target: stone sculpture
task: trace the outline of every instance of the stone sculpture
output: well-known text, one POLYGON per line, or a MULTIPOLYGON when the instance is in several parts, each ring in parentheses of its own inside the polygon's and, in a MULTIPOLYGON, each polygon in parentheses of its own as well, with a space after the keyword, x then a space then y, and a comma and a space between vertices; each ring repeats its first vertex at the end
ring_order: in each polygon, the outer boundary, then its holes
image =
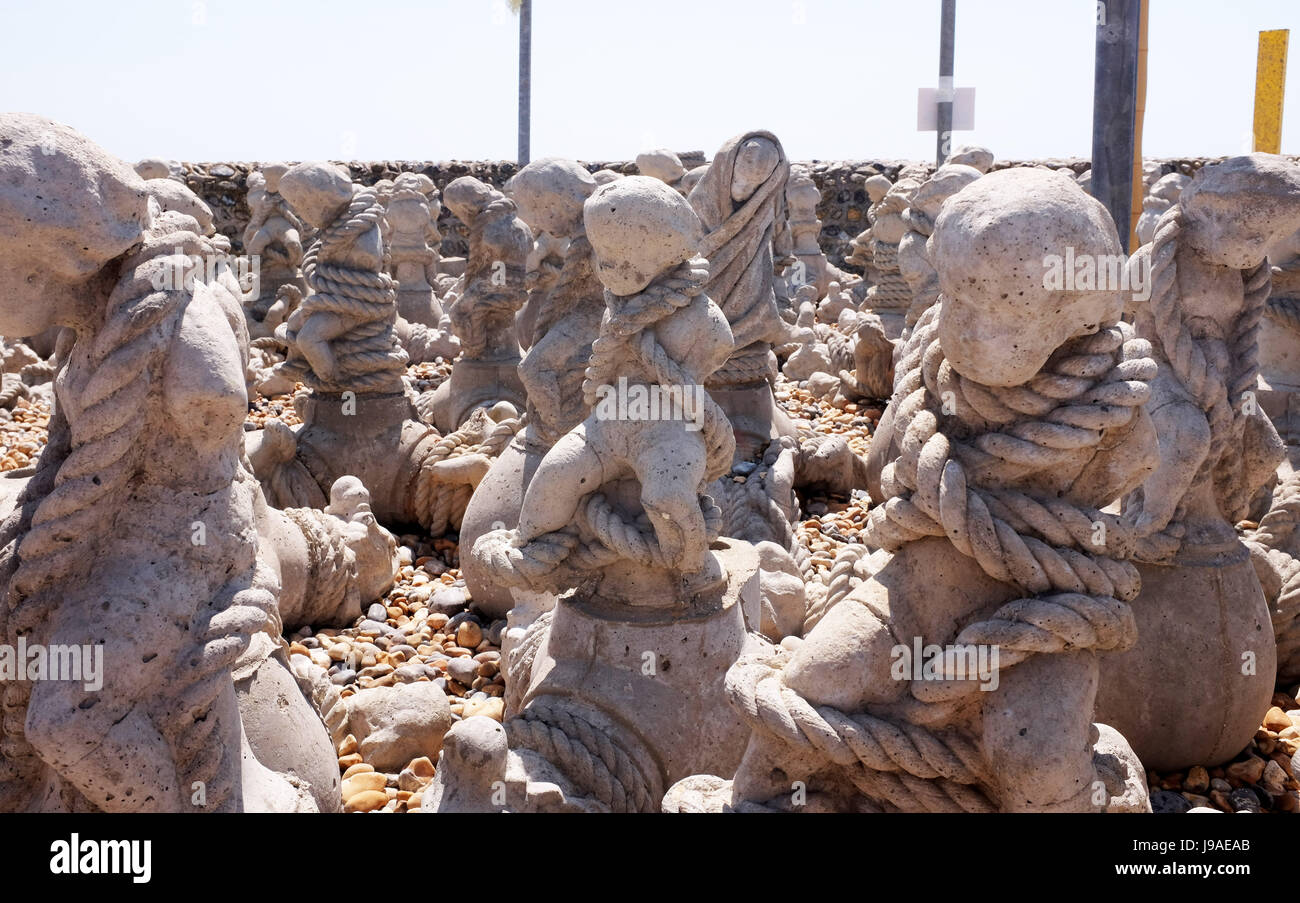
POLYGON ((1257 339, 1269 292, 1268 245, 1300 227, 1300 167, 1272 154, 1235 157, 1202 169, 1158 223, 1153 242, 1138 250, 1136 264, 1150 263, 1151 295, 1137 306, 1136 331, 1151 342, 1159 368, 1149 407, 1160 441, 1160 467, 1125 502, 1125 517, 1143 538, 1138 554, 1144 591, 1135 610, 1139 632, 1137 646, 1105 663, 1098 699, 1099 713, 1125 734, 1147 767, 1172 770, 1196 764, 1214 765, 1235 755, 1250 741, 1270 703, 1276 671, 1276 653, 1267 604, 1247 552, 1232 527, 1244 517, 1253 492, 1270 478, 1285 454, 1278 435, 1254 397, 1258 373, 1257 339))
POLYGON ((537 618, 507 658, 507 754, 493 734, 481 735, 468 721, 449 732, 446 745, 457 753, 441 762, 430 807, 447 798, 449 808, 655 811, 664 787, 702 762, 735 763, 746 734, 719 696, 721 672, 746 646, 744 599, 751 597, 755 627, 761 616, 756 593, 749 595, 759 558, 748 545, 716 540, 721 514, 702 490, 731 466, 733 437, 725 416, 702 385, 734 347, 726 317, 704 292, 710 277, 708 263, 697 255, 702 229, 698 218, 681 195, 652 177, 630 176, 596 190, 584 204, 584 219, 607 304, 582 391, 594 411, 544 456, 525 494, 518 529, 488 532, 476 541, 472 554, 504 575, 523 593, 565 593, 537 618), (673 390, 692 399, 676 409, 639 412, 605 404, 610 392, 662 396, 673 390), (500 770, 489 777, 505 782, 505 801, 465 797, 491 782, 459 773, 471 763, 500 770))
POLYGON ((886 176, 878 174, 866 178, 863 183, 863 188, 867 195, 870 204, 866 216, 868 228, 850 240, 850 252, 846 257, 846 264, 858 267, 864 271, 864 280, 868 287, 875 282, 874 256, 871 246, 871 227, 874 223, 873 212, 892 186, 892 182, 886 176))
POLYGON ((1131 603, 1140 588, 1137 570, 1121 559, 1130 536, 1117 516, 1097 510, 1147 476, 1156 466, 1156 439, 1144 406, 1156 368, 1145 341, 1125 339, 1117 292, 1045 290, 1041 270, 1043 248, 1068 245, 1093 254, 1119 253, 1118 236, 1104 208, 1059 174, 1010 169, 981 178, 947 203, 931 237, 942 293, 905 346, 891 409, 896 452, 883 475, 884 500, 869 516, 867 576, 819 617, 805 637, 739 660, 728 673, 727 692, 755 730, 734 783, 697 776, 670 791, 665 808, 763 808, 856 811, 1128 811, 1148 809, 1143 768, 1118 732, 1091 722, 1100 651, 1125 648, 1137 639, 1131 603), (991 653, 986 669, 948 653, 960 646, 991 653), (794 798, 792 781, 802 781, 807 796, 794 798), (1098 545, 1096 523, 1106 526, 1106 541, 1098 545))
POLYGON ((310 291, 287 322, 289 356, 279 369, 286 377, 304 382, 311 392, 297 403, 304 424, 296 434, 281 431, 249 436, 250 455, 260 480, 273 490, 273 503, 285 507, 324 507, 326 489, 342 476, 357 476, 370 492, 375 516, 382 524, 419 524, 435 535, 459 525, 471 492, 518 425, 515 420, 497 424, 484 417, 473 418, 445 437, 418 419, 403 380, 407 357, 395 338, 396 306, 393 278, 383 272, 382 211, 374 191, 353 186, 346 172, 330 164, 305 162, 290 169, 281 180, 282 193, 302 219, 320 234, 304 258, 304 271, 310 291))
MULTIPOLYGON (((250 329, 255 331, 257 322, 263 321, 284 286, 292 286, 302 293, 306 288, 300 269, 303 259, 304 226, 280 193, 280 180, 289 169, 284 163, 268 164, 249 174, 247 198, 251 218, 243 233, 244 253, 259 260, 259 293, 250 299, 246 309, 250 320, 250 329)), ((268 335, 274 326, 264 329, 268 335)))
POLYGON ((517 412, 525 406, 525 392, 517 374, 522 352, 514 333, 515 315, 527 300, 526 265, 534 243, 531 231, 516 214, 516 204, 498 191, 472 177, 466 175, 451 182, 444 191, 444 203, 470 230, 470 245, 466 268, 447 312, 462 350, 453 367, 451 377, 439 386, 431 402, 434 422, 440 430, 451 431, 461 426, 472 411, 506 402, 517 412))
POLYGON ((388 244, 390 273, 397 282, 398 314, 407 321, 433 327, 439 326, 443 313, 434 289, 439 258, 438 246, 442 240, 436 222, 441 206, 437 189, 429 177, 416 173, 402 173, 395 179, 391 195, 385 207, 385 216, 389 229, 388 244))
POLYGON ((888 190, 879 202, 873 205, 869 213, 872 223, 868 245, 871 253, 873 283, 867 292, 861 309, 875 311, 885 325, 886 333, 892 341, 901 338, 907 310, 913 302, 912 290, 899 269, 899 245, 910 226, 904 216, 923 179, 900 178, 888 190))
MULTIPOLYGON (((1257 395, 1260 405, 1269 416, 1287 448, 1287 458, 1279 468, 1278 479, 1284 481, 1300 466, 1300 389, 1300 232, 1296 232, 1273 243, 1267 250, 1272 272, 1272 286, 1259 333, 1259 382, 1257 395)), ((1262 514, 1252 509, 1252 515, 1262 514)))
POLYGON ((791 252, 798 262, 794 266, 793 274, 787 276, 795 287, 806 283, 816 286, 819 298, 827 297, 832 282, 839 287, 847 287, 859 281, 859 277, 844 272, 830 264, 820 246, 819 241, 822 225, 815 208, 821 199, 821 193, 807 168, 793 165, 785 193, 790 234, 793 247, 791 252))
POLYGON ((934 229, 934 222, 946 200, 980 177, 980 171, 972 166, 949 162, 939 169, 917 189, 903 215, 908 228, 899 243, 897 253, 899 272, 912 291, 912 301, 907 309, 900 337, 904 342, 922 313, 936 301, 939 293, 937 273, 927 249, 927 242, 934 229))
MULTIPOLYGON (((524 495, 543 456, 562 437, 585 420, 590 410, 581 390, 585 371, 605 310, 604 289, 596 275, 594 257, 583 223, 583 205, 598 185, 588 172, 576 162, 551 158, 531 162, 510 180, 505 189, 518 206, 520 215, 537 236, 538 243, 560 250, 561 258, 541 260, 541 265, 556 270, 546 282, 536 281, 517 325, 528 348, 517 371, 527 391, 526 424, 502 453, 475 492, 462 523, 460 538, 463 547, 470 548, 479 536, 491 529, 516 528, 524 495)), ((508 586, 470 555, 462 563, 465 579, 477 607, 494 618, 505 617, 513 603, 508 586)))
POLYGON ((709 388, 729 417, 737 436, 737 460, 748 460, 776 437, 795 433, 788 416, 777 407, 768 381, 776 374, 772 345, 787 342, 788 328, 779 315, 773 284, 774 257, 787 257, 789 248, 773 246, 784 222, 785 188, 790 168, 778 139, 769 132, 753 131, 732 138, 720 148, 708 170, 691 191, 688 199, 705 227, 705 237, 700 254, 710 261, 710 281, 706 292, 726 314, 735 339, 735 348, 726 364, 712 376, 709 388))
POLYGON ((102 687, 68 680, 7 680, 0 726, 0 809, 12 810, 212 811, 338 808, 338 774, 323 724, 287 670, 276 602, 287 572, 261 546, 273 528, 242 448, 245 397, 240 346, 247 340, 233 276, 181 278, 194 256, 206 260, 225 252, 202 236, 195 218, 161 209, 132 170, 65 126, 22 113, 0 115, 0 318, 6 331, 35 332, 57 324, 75 338, 62 369, 49 443, 0 534, 6 601, 0 616, 6 642, 100 648, 102 687))
POLYGON ((1189 177, 1180 173, 1170 173, 1159 178, 1150 188, 1149 192, 1144 198, 1136 230, 1139 243, 1145 245, 1153 240, 1158 220, 1170 207, 1177 203, 1182 190, 1191 181, 1189 177))

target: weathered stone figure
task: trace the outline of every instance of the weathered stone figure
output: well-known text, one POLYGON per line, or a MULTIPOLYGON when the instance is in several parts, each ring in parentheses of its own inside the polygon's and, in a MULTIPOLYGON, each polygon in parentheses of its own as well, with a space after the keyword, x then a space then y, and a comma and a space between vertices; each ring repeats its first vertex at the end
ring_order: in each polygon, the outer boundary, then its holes
MULTIPOLYGON (((180 279, 191 260, 224 253, 201 236, 194 218, 160 210, 132 170, 65 126, 32 115, 4 114, 0 119, 0 315, 4 330, 22 335, 61 325, 76 333, 59 379, 49 444, 0 536, 4 642, 102 650, 102 688, 77 680, 16 680, 5 683, 0 748, 0 809, 147 811, 338 808, 337 774, 323 726, 281 659, 256 647, 278 633, 276 602, 282 576, 274 560, 259 556, 259 534, 266 524, 260 489, 244 458, 242 424, 247 406, 241 349, 247 344, 237 285, 228 271, 213 281, 180 279), (284 726, 275 754, 300 776, 276 775, 259 762, 244 739, 232 672, 254 674, 278 702, 268 723, 284 726)), ((264 697, 257 693, 247 702, 260 712, 264 697)))
POLYGON ((598 190, 585 204, 585 220, 607 306, 581 391, 593 414, 558 440, 542 461, 524 497, 519 526, 508 552, 492 554, 494 563, 518 574, 522 585, 561 591, 596 568, 597 559, 608 559, 604 571, 634 550, 630 563, 695 580, 717 580, 707 558, 707 510, 701 508, 700 489, 729 469, 734 440, 724 414, 705 392, 691 393, 731 353, 730 330, 716 318, 719 309, 704 292, 708 263, 694 258, 700 236, 691 232, 699 222, 680 196, 660 181, 637 175, 598 190), (620 416, 596 405, 620 386, 620 376, 625 386, 678 388, 687 396, 674 416, 620 416), (639 484, 637 504, 649 516, 650 534, 624 523, 599 488, 633 478, 639 484), (556 557, 542 548, 567 541, 572 553, 556 557), (583 523, 592 534, 576 546, 583 523), (556 534, 572 535, 572 540, 548 539, 556 534), (593 551, 576 553, 594 542, 593 551))
POLYGON ((1279 157, 1258 154, 1234 158, 1202 169, 1157 224, 1155 239, 1135 256, 1150 261, 1151 298, 1137 307, 1135 327, 1152 344, 1159 367, 1149 408, 1160 438, 1160 466, 1125 503, 1125 517, 1145 539, 1138 554, 1144 592, 1135 608, 1139 630, 1138 646, 1106 663, 1099 695, 1099 713, 1127 736, 1147 767, 1172 770, 1196 764, 1216 765, 1239 752, 1251 739, 1269 705, 1276 672, 1276 653, 1267 606, 1248 554, 1234 531, 1256 489, 1268 481, 1284 457, 1282 442, 1254 396, 1259 372, 1257 338, 1270 288, 1266 246, 1300 225, 1300 167, 1279 157))
POLYGON ((808 809, 911 811, 1069 811, 1146 809, 1143 769, 1117 732, 1091 723, 1100 651, 1126 648, 1137 639, 1130 603, 1140 589, 1136 568, 1118 558, 1132 538, 1117 517, 1097 510, 1149 474, 1156 464, 1154 431, 1142 407, 1156 369, 1144 341, 1124 341, 1118 293, 1044 289, 1041 257, 1066 244, 1098 254, 1119 252, 1118 236, 1104 208, 1059 174, 1010 169, 981 179, 948 201, 931 237, 943 296, 922 317, 899 362, 892 424, 899 450, 885 470, 883 503, 870 512, 867 543, 880 549, 868 562, 869 577, 830 608, 803 640, 738 662, 727 676, 728 693, 755 729, 745 759, 731 786, 699 778, 674 790, 675 807, 701 787, 741 808, 751 804, 790 809, 792 781, 806 781, 808 809), (927 646, 985 649, 992 667, 964 669, 953 655, 923 663, 912 652, 927 646))
POLYGON ((705 238, 699 253, 711 263, 707 293, 726 314, 735 339, 735 348, 726 364, 711 378, 710 388, 729 417, 736 432, 738 460, 747 460, 774 438, 795 433, 791 420, 776 406, 768 381, 776 374, 772 345, 788 341, 788 328, 779 315, 773 284, 774 255, 788 257, 789 247, 774 248, 785 222, 785 190, 790 168, 778 138, 767 131, 753 131, 729 139, 716 154, 708 170, 691 191, 688 199, 705 227, 705 238))
MULTIPOLYGON (((548 287, 534 286, 517 325, 528 330, 525 340, 529 347, 517 371, 527 391, 527 424, 497 459, 470 501, 460 535, 462 545, 471 549, 475 540, 490 529, 516 528, 524 494, 543 456, 559 439, 583 421, 590 412, 582 390, 585 371, 605 308, 604 289, 595 273, 595 260, 583 223, 583 204, 598 186, 587 170, 572 160, 544 159, 527 164, 505 187, 518 206, 520 215, 537 235, 539 244, 560 249, 561 259, 543 259, 540 266, 557 270, 548 287)), ((493 570, 480 568, 478 560, 466 555, 461 566, 477 607, 494 617, 504 617, 513 604, 509 588, 493 570)))
POLYGON ((980 177, 980 171, 971 166, 949 163, 941 167, 916 190, 903 217, 908 227, 898 245, 897 262, 900 274, 912 290, 912 302, 906 311, 901 339, 905 341, 922 313, 935 302, 939 293, 937 273, 927 247, 928 240, 934 229, 934 222, 946 200, 980 177))
POLYGON ((818 299, 826 297, 832 284, 840 288, 846 288, 860 281, 860 277, 841 271, 828 261, 818 242, 822 225, 817 216, 816 208, 821 199, 821 193, 806 167, 793 165, 785 192, 791 244, 790 252, 798 262, 785 271, 795 292, 801 284, 810 284, 816 287, 818 299))
POLYGON ((522 354, 514 332, 515 316, 527 299, 526 264, 534 243, 531 231, 516 214, 516 204, 500 192, 467 175, 450 183, 443 194, 446 205, 470 230, 470 245, 465 272, 447 312, 462 349, 449 379, 436 389, 432 407, 435 424, 444 432, 456 429, 476 407, 491 408, 503 400, 519 411, 525 404, 525 393, 516 372, 522 354))
POLYGON ((403 380, 407 358, 393 331, 397 320, 394 281, 383 269, 382 210, 374 191, 353 186, 346 172, 326 163, 300 163, 281 179, 282 192, 295 211, 320 234, 303 260, 310 292, 287 322, 291 356, 278 369, 288 377, 301 380, 312 390, 300 406, 304 426, 294 435, 263 435, 250 442, 250 454, 260 479, 271 487, 294 487, 294 493, 276 493, 277 505, 323 508, 326 491, 342 476, 357 476, 371 493, 375 517, 384 524, 419 524, 435 535, 459 525, 471 492, 518 425, 473 418, 445 437, 417 418, 403 380))
POLYGON ((585 203, 585 221, 607 305, 582 391, 594 412, 557 442, 541 461, 525 495, 517 529, 488 532, 476 542, 472 554, 506 576, 523 596, 557 593, 508 657, 506 751, 499 735, 477 731, 472 718, 449 734, 448 745, 457 755, 444 758, 425 808, 603 811, 657 811, 664 787, 707 762, 720 769, 733 768, 744 746, 744 728, 721 697, 721 675, 747 645, 741 595, 757 570, 757 555, 746 544, 716 541, 721 515, 703 489, 731 467, 733 438, 724 414, 703 389, 703 381, 725 361, 733 346, 726 318, 705 293, 708 263, 696 255, 701 235, 699 220, 681 195, 659 180, 631 175, 596 190, 585 203), (691 396, 685 408, 632 409, 630 399, 675 388, 691 396), (500 779, 506 787, 505 799, 484 798, 482 791, 500 779), (611 392, 624 394, 627 410, 605 406, 611 392), (492 774, 466 775, 471 764, 492 774))
POLYGON ((244 254, 259 258, 259 291, 246 308, 252 324, 264 320, 283 286, 292 285, 301 292, 306 289, 302 274, 304 227, 280 193, 280 180, 288 170, 288 166, 278 163, 266 165, 248 176, 247 202, 250 210, 250 218, 243 235, 244 254))

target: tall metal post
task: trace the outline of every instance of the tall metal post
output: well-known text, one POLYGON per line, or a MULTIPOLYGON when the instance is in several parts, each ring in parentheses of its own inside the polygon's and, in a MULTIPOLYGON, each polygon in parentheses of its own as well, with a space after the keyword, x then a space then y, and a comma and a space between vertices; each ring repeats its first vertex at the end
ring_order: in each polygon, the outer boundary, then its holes
POLYGON ((1136 114, 1142 2, 1138 0, 1100 0, 1097 7, 1092 153, 1091 192, 1110 212, 1125 251, 1130 252, 1130 225, 1132 205, 1133 164, 1136 147, 1136 114))
POLYGON ((937 124, 936 166, 943 166, 951 150, 953 103, 955 96, 953 71, 955 20, 955 0, 942 0, 937 124))
POLYGON ((521 0, 519 11, 519 84, 518 107, 518 165, 522 167, 530 162, 531 53, 531 14, 532 0, 521 0))

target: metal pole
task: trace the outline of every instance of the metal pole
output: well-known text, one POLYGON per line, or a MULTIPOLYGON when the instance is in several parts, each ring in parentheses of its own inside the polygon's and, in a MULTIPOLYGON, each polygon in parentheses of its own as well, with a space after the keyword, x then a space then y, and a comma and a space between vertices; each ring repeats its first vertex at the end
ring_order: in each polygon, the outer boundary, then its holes
POLYGON ((955 0, 942 0, 937 121, 936 166, 942 166, 950 153, 951 143, 953 102, 955 93, 953 78, 953 68, 955 21, 955 0))
POLYGON ((1125 251, 1129 253, 1134 160, 1136 145, 1136 114, 1142 1, 1138 0, 1102 0, 1097 9, 1091 192, 1110 212, 1125 251))
POLYGON ((531 14, 532 0, 522 0, 519 11, 519 84, 518 107, 518 165, 522 167, 530 162, 531 50, 531 14))
MULTIPOLYGON (((1129 248, 1134 251, 1138 246, 1136 229, 1141 213, 1145 192, 1142 147, 1146 94, 1149 19, 1149 0, 1139 0, 1141 9, 1140 14, 1139 42, 1136 91, 1134 149, 1132 167, 1133 172, 1130 201, 1129 248)), ((1117 229, 1122 229, 1121 224, 1116 222, 1117 229)))
POLYGON ((1289 30, 1260 31, 1259 35, 1252 149, 1257 152, 1280 153, 1280 145, 1289 30))

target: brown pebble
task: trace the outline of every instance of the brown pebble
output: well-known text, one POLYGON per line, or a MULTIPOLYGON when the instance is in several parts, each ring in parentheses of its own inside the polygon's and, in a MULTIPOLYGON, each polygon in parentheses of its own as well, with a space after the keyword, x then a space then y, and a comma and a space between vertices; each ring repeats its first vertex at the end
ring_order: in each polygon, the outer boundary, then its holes
POLYGON ((1227 766, 1226 771, 1228 778, 1237 780, 1249 784, 1257 783, 1265 770, 1265 760, 1252 756, 1245 761, 1232 763, 1227 766))
POLYGON ((479 624, 473 621, 466 620, 457 627, 456 640, 458 645, 468 650, 472 650, 483 641, 482 629, 479 624))
POLYGON ((1292 726, 1291 720, 1283 709, 1275 706, 1269 709, 1263 720, 1263 726, 1268 729, 1275 732, 1279 732, 1292 726))
POLYGON ((343 781, 341 785, 341 796, 345 802, 361 792, 384 790, 386 783, 385 775, 372 771, 359 773, 343 781))
POLYGON ((344 805, 344 812, 368 812, 381 808, 387 804, 389 798, 387 793, 381 790, 367 790, 357 794, 346 801, 344 805))

